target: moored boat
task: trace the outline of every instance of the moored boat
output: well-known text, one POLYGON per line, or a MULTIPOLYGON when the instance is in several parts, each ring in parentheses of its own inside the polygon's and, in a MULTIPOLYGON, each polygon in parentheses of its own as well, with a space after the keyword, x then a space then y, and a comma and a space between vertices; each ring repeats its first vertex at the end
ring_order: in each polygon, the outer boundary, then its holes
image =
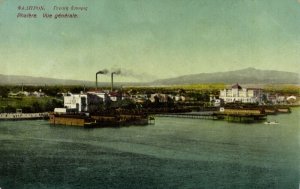
POLYGON ((279 124, 277 121, 268 121, 264 122, 264 124, 270 125, 279 124))

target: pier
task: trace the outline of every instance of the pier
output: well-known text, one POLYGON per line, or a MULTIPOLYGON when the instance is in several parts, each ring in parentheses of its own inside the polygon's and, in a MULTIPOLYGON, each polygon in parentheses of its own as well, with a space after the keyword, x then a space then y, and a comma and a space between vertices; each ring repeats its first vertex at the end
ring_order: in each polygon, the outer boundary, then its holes
POLYGON ((49 114, 48 112, 45 112, 41 113, 1 113, 0 116, 0 121, 11 121, 28 120, 32 120, 43 119, 47 119, 49 118, 49 114))
POLYGON ((155 116, 160 117, 171 117, 180 118, 197 119, 216 120, 225 120, 231 122, 236 122, 249 123, 262 121, 266 119, 266 114, 260 113, 255 113, 235 112, 222 112, 211 111, 207 112, 198 112, 182 113, 162 114, 158 114, 155 116))
POLYGON ((209 111, 210 112, 196 112, 182 113, 178 113, 164 114, 160 114, 154 115, 157 117, 172 117, 181 118, 198 119, 204 119, 215 120, 219 119, 217 115, 213 112, 209 111))

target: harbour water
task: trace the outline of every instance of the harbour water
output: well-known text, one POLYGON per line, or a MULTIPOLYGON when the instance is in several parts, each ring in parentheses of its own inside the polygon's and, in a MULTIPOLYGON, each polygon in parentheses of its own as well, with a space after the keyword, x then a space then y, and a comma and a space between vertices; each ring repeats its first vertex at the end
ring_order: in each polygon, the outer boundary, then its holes
POLYGON ((266 125, 262 123, 245 124, 220 121, 179 118, 159 117, 155 120, 155 125, 114 128, 106 128, 86 129, 73 127, 55 126, 50 126, 47 121, 42 120, 20 121, 0 121, 0 189, 7 189, 64 189, 135 188, 252 188, 271 188, 298 189, 300 178, 300 108, 293 108, 291 114, 283 114, 267 117, 272 121, 277 120, 279 125, 266 125))

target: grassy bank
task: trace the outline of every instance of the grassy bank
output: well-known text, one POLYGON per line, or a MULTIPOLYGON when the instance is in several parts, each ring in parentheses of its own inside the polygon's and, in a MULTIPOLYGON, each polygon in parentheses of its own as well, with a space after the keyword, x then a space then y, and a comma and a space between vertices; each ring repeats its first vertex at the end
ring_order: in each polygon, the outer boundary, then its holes
POLYGON ((6 98, 0 98, 0 113, 9 113, 16 112, 16 109, 21 109, 25 113, 30 113, 41 112, 52 111, 56 107, 60 107, 64 106, 62 100, 51 97, 39 97, 41 98, 33 97, 10 97, 6 98))

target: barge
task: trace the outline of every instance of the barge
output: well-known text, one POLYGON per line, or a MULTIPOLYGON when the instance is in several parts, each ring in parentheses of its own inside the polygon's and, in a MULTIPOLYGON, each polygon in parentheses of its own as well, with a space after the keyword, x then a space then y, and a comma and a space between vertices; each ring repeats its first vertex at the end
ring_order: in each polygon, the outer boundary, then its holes
POLYGON ((291 113, 291 110, 289 106, 263 106, 265 113, 269 115, 273 115, 281 113, 291 113))
POLYGON ((240 122, 247 123, 260 122, 267 119, 266 118, 267 114, 265 113, 264 109, 260 108, 221 108, 219 112, 215 112, 214 115, 218 117, 218 119, 222 119, 226 120, 230 122, 240 122))
POLYGON ((280 107, 281 108, 277 108, 277 112, 282 113, 291 113, 291 112, 290 108, 280 107))
POLYGON ((108 114, 110 115, 104 114, 96 114, 92 115, 84 114, 61 114, 51 113, 49 116, 49 121, 51 125, 57 125, 76 126, 88 128, 93 127, 116 127, 132 125, 148 125, 149 121, 148 117, 147 115, 133 114, 108 114))

